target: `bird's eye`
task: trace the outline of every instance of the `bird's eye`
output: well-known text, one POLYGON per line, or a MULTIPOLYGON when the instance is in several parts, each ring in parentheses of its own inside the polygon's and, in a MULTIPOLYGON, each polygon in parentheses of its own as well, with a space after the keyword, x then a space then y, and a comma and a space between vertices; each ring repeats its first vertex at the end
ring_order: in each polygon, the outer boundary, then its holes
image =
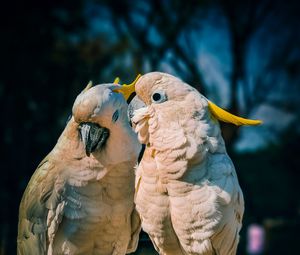
POLYGON ((161 94, 157 93, 154 93, 152 97, 154 101, 159 101, 161 98, 161 94))
POLYGON ((151 98, 153 103, 161 103, 166 101, 167 99, 167 97, 164 91, 155 91, 152 95, 152 97, 151 98))
POLYGON ((112 117, 112 121, 115 122, 118 120, 119 116, 119 112, 120 111, 116 110, 113 115, 112 117))

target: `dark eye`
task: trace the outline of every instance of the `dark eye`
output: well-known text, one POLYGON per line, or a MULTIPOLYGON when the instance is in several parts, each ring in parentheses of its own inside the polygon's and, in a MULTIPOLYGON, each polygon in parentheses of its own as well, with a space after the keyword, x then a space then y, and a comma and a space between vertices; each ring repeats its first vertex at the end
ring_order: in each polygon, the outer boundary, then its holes
POLYGON ((158 93, 154 93, 152 97, 153 99, 153 101, 159 101, 161 99, 161 95, 158 93))
POLYGON ((118 120, 119 116, 119 112, 120 111, 116 110, 113 115, 112 117, 112 121, 115 122, 118 120))
POLYGON ((152 102, 155 103, 161 103, 167 100, 167 97, 164 91, 155 91, 152 95, 152 102))

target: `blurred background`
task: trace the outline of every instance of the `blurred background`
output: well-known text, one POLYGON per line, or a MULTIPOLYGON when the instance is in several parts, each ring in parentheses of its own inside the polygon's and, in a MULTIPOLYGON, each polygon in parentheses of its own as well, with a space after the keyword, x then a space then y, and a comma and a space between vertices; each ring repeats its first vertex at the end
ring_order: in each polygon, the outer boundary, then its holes
MULTIPOLYGON (((300 88, 300 1, 256 0, 200 0, 194 1, 148 0, 133 1, 59 0, 2 1, 0 11, 1 27, 0 52, 1 166, 0 189, 0 255, 15 254, 19 203, 23 192, 37 165, 54 146, 70 114, 74 99, 90 80, 99 83, 112 82, 117 75, 125 83, 131 82, 137 74, 158 70, 176 75, 196 88, 211 100, 232 112, 250 118, 258 118, 264 121, 263 126, 235 128, 231 125, 222 125, 223 134, 227 144, 228 151, 234 162, 245 197, 246 209, 238 254, 294 254, 299 253, 300 201, 300 136, 299 111, 300 88)), ((155 254, 147 236, 143 233, 137 254, 155 254)))

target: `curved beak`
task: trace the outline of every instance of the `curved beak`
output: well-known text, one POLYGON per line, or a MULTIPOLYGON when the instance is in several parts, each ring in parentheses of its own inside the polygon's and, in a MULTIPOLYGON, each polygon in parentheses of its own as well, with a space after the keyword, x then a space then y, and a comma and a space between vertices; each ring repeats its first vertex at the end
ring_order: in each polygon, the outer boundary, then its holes
POLYGON ((103 149, 109 136, 109 130, 106 128, 99 125, 95 123, 81 123, 79 126, 81 138, 83 143, 85 147, 86 155, 88 156, 95 151, 103 149))

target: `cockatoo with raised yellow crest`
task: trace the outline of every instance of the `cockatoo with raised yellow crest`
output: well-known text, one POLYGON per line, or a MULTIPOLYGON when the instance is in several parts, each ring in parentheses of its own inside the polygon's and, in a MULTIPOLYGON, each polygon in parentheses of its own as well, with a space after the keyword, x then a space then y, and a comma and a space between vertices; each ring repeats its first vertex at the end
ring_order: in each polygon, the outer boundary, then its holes
POLYGON ((192 255, 207 254, 230 255, 236 253, 244 210, 244 202, 243 197, 234 166, 226 151, 225 145, 221 135, 218 119, 238 125, 256 125, 261 123, 257 120, 249 120, 235 116, 223 110, 208 100, 193 88, 176 77, 164 73, 155 72, 144 75, 138 79, 135 89, 137 95, 145 104, 146 106, 135 111, 132 121, 141 143, 146 145, 145 152, 136 172, 136 208, 141 218, 143 230, 148 233, 157 251, 162 255, 192 255))
POLYGON ((134 169, 141 147, 129 123, 127 115, 127 95, 126 86, 122 87, 115 84, 105 84, 92 87, 88 86, 75 100, 72 117, 65 128, 53 150, 40 164, 31 179, 27 187, 20 205, 18 236, 18 255, 41 255, 64 254, 73 255, 77 254, 86 255, 123 255, 134 251, 137 246, 140 229, 140 221, 134 207, 134 169), (122 93, 113 92, 117 90, 122 93))

